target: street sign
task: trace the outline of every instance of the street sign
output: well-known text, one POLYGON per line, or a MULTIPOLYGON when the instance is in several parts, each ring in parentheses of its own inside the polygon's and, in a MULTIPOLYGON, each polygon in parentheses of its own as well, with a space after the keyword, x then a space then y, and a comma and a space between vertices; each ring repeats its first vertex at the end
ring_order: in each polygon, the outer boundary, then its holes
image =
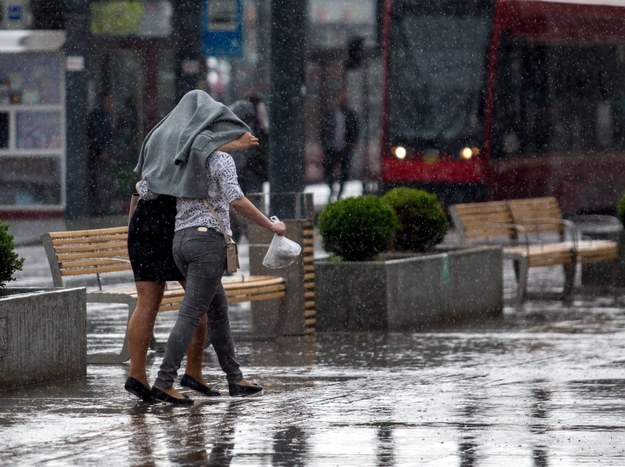
POLYGON ((204 56, 226 57, 239 58, 243 56, 243 11, 242 0, 204 0, 202 4, 202 26, 201 30, 202 38, 202 46, 204 56))
POLYGON ((21 5, 13 5, 9 4, 7 8, 8 12, 8 16, 9 20, 14 21, 21 21, 23 17, 23 6, 21 5))

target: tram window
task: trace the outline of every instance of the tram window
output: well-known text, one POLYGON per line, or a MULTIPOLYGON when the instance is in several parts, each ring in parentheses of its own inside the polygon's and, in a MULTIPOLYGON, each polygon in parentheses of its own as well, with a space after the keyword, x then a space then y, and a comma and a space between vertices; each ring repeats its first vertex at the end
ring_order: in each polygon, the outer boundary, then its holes
POLYGON ((493 157, 506 157, 530 154, 566 153, 583 151, 590 152, 625 146, 625 54, 618 46, 602 44, 555 44, 533 43, 523 39, 506 36, 502 42, 499 56, 493 134, 493 157))
POLYGON ((9 115, 6 113, 0 113, 0 149, 5 149, 9 147, 9 115))

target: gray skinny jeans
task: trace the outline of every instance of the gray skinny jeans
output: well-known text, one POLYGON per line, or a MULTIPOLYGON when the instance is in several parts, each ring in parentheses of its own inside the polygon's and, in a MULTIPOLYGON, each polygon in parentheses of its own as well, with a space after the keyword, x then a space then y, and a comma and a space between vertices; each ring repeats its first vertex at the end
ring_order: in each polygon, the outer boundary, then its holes
POLYGON ((207 232, 199 231, 197 227, 180 230, 175 233, 173 244, 174 261, 186 279, 186 291, 177 319, 168 339, 162 363, 154 385, 162 389, 171 388, 189 344, 203 314, 208 313, 209 337, 217 355, 221 368, 225 372, 228 383, 238 382, 243 376, 235 357, 235 349, 229 322, 227 298, 221 282, 226 262, 226 247, 223 235, 210 227, 207 232))

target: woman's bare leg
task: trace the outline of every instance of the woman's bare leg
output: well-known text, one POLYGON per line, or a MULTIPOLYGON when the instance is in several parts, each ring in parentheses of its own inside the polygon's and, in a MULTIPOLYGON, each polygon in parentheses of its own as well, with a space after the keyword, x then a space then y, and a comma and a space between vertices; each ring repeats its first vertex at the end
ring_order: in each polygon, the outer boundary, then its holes
POLYGON ((130 368, 128 376, 136 379, 148 387, 149 386, 146 375, 146 357, 152 335, 156 317, 163 295, 165 288, 165 282, 156 282, 136 281, 137 295, 137 304, 128 324, 128 333, 130 360, 130 368))
MULTIPOLYGON (((154 327, 157 314, 165 288, 166 282, 153 282, 142 281, 136 282, 137 292, 137 305, 128 324, 128 331, 130 363, 129 377, 133 377, 149 387, 146 375, 146 359, 154 327)), ((202 358, 207 336, 207 316, 205 315, 202 319, 194 335, 190 346, 187 352, 187 361, 186 374, 205 384, 202 374, 202 358)), ((183 288, 185 283, 181 282, 183 288)))

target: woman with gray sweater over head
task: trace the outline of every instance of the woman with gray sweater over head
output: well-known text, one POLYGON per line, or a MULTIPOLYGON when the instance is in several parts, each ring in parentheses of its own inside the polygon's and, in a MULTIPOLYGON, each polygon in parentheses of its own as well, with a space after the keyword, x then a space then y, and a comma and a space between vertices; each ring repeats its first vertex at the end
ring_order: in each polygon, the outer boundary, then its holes
POLYGON ((216 150, 225 143, 244 134, 240 120, 225 106, 212 99, 206 92, 195 90, 186 94, 172 112, 153 129, 146 139, 139 160, 143 178, 137 188, 144 200, 161 193, 175 197, 177 210, 173 249, 174 259, 186 281, 186 293, 175 324, 169 337, 161 366, 151 392, 155 399, 174 404, 193 404, 192 400, 175 389, 173 384, 188 346, 202 316, 208 314, 209 336, 227 380, 230 396, 247 396, 260 392, 263 388, 244 378, 237 361, 229 321, 227 299, 221 281, 226 263, 226 246, 220 225, 231 235, 229 213, 231 207, 244 217, 273 233, 284 236, 286 228, 283 222, 273 223, 244 196, 238 184, 234 161, 228 153, 216 150))
MULTIPOLYGON (((162 194, 151 200, 134 198, 137 207, 130 210, 128 234, 128 252, 133 271, 137 293, 137 303, 128 324, 128 348, 130 356, 130 366, 124 388, 132 394, 146 401, 152 401, 151 390, 146 373, 146 360, 158 311, 166 289, 167 281, 178 281, 185 288, 184 277, 178 269, 173 258, 173 245, 176 211, 176 197, 162 194)), ((186 370, 179 383, 205 396, 219 396, 220 392, 210 387, 203 377, 202 364, 204 350, 207 345, 207 314, 201 320, 186 355, 186 370)), ((237 151, 258 145, 258 139, 247 131, 239 137, 219 147, 224 152, 237 151)), ((141 178, 143 166, 137 166, 137 173, 141 178)))

